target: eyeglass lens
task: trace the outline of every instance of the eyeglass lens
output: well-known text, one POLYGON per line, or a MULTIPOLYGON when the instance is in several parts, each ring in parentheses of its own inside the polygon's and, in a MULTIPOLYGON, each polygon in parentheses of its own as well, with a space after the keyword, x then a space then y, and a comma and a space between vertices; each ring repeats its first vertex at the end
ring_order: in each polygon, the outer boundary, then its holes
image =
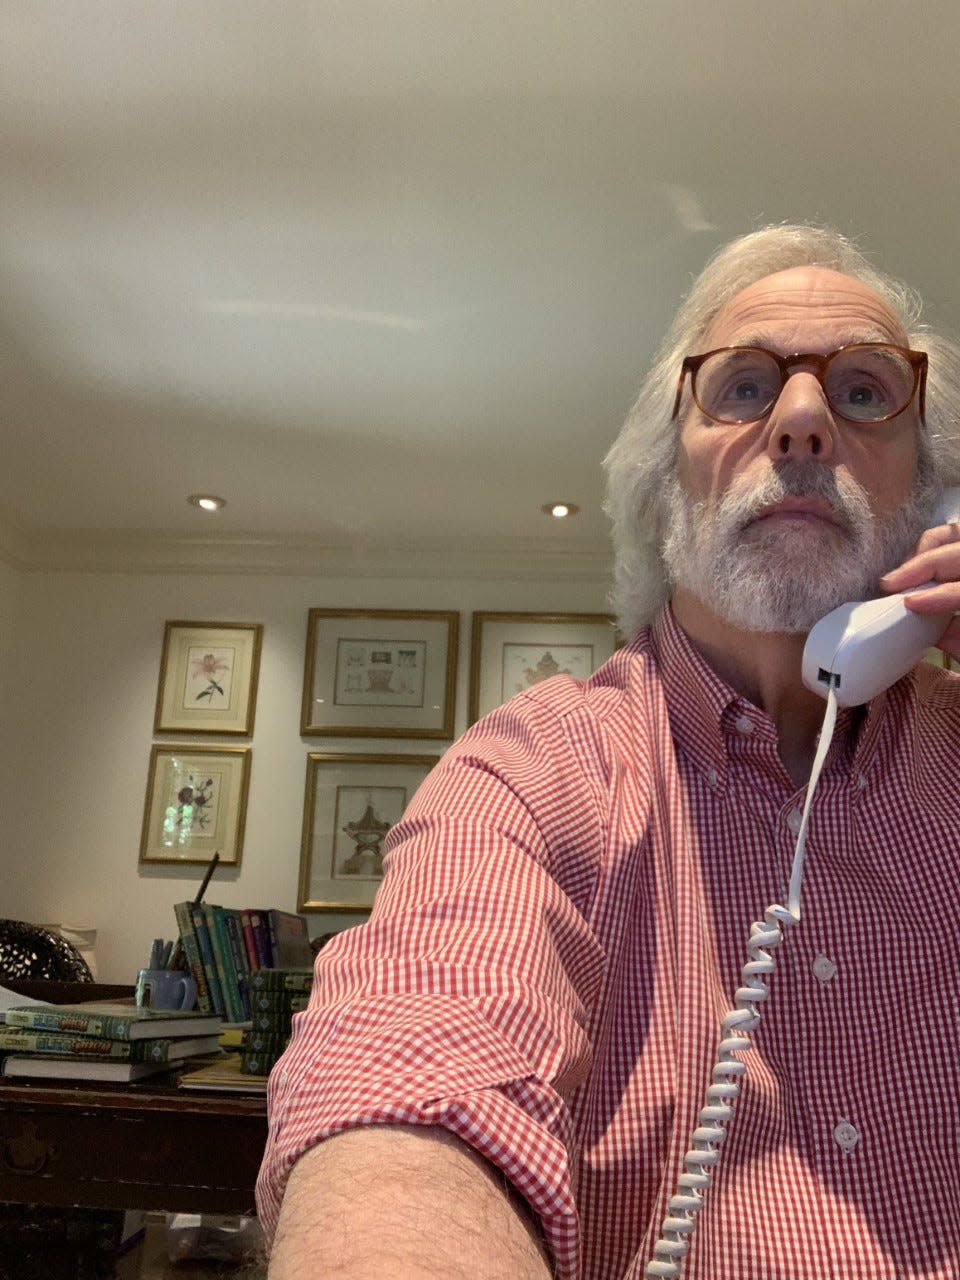
MULTIPOLYGON (((890 417, 902 411, 912 398, 916 376, 910 360, 891 347, 866 345, 834 352, 818 376, 832 410, 844 418, 856 421, 869 421, 890 417)), ((770 412, 784 385, 784 378, 779 365, 770 354, 760 349, 742 348, 717 352, 704 362, 695 373, 695 395, 702 411, 720 422, 741 423, 755 421, 770 412)))

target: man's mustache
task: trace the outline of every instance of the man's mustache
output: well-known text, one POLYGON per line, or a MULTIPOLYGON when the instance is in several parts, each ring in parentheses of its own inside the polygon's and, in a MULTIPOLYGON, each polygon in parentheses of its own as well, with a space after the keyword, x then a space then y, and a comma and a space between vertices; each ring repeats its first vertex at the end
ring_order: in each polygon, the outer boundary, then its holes
POLYGON ((845 476, 841 481, 834 470, 821 464, 786 460, 773 465, 770 473, 740 494, 729 488, 721 505, 725 515, 742 531, 763 509, 788 498, 816 498, 828 505, 844 533, 851 533, 871 520, 872 515, 866 491, 855 481, 845 476))

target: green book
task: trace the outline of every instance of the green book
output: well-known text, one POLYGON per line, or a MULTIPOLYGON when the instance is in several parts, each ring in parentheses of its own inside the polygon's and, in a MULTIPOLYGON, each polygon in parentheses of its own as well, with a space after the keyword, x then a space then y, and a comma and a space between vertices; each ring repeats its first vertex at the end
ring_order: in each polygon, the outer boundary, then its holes
POLYGON ((175 903, 174 909, 181 946, 197 988, 196 1008, 202 1012, 215 1012, 211 999, 205 971, 192 919, 192 903, 188 902, 175 903))
POLYGON ((226 1017, 226 1012, 211 941, 206 922, 206 914, 203 904, 191 904, 191 916, 207 983, 211 1003, 215 1012, 226 1017))
POLYGON ((250 1016, 249 977, 251 969, 242 927, 240 910, 234 908, 224 907, 223 912, 224 923, 233 961, 233 967, 236 975, 238 996, 243 1016, 242 1020, 248 1020, 250 1016))
POLYGON ((262 1032, 251 1029, 244 1033, 242 1051, 246 1053, 275 1054, 282 1052, 290 1040, 289 1028, 286 1033, 262 1032))
POLYGON ((7 1009, 5 1016, 7 1026, 73 1033, 115 1040, 131 1040, 219 1034, 222 1022, 218 1015, 194 1011, 151 1009, 121 1002, 93 1001, 85 1004, 59 1006, 47 1005, 24 1005, 7 1009))
POLYGON ((0 1053, 35 1054, 49 1054, 61 1057, 81 1057, 96 1060, 114 1060, 164 1062, 216 1052, 219 1046, 219 1036, 215 1034, 207 1035, 121 1040, 88 1035, 20 1028, 0 1027, 0 1053))
POLYGON ((245 1017, 240 998, 237 978, 227 933, 223 906, 214 904, 204 904, 206 921, 215 960, 222 993, 224 1008, 224 1015, 227 1020, 235 1023, 244 1021, 245 1017))
POLYGON ((240 1068, 241 1074, 261 1075, 268 1075, 280 1057, 280 1052, 262 1054, 250 1052, 242 1052, 240 1060, 240 1068))
POLYGON ((275 968, 257 970, 250 975, 250 991, 261 992, 270 991, 309 992, 313 982, 313 967, 275 968))

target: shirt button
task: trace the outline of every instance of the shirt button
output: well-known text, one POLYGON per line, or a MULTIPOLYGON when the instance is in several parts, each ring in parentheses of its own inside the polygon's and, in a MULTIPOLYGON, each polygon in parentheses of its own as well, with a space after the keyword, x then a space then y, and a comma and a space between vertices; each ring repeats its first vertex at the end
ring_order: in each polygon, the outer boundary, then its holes
POLYGON ((739 716, 735 722, 734 726, 737 732, 745 736, 753 733, 753 723, 749 717, 745 714, 739 716))
POLYGON ((798 809, 793 809, 787 815, 785 820, 788 827, 793 834, 797 834, 801 828, 802 822, 802 814, 798 809))
POLYGON ((858 789, 862 790, 867 787, 867 777, 862 773, 858 773, 856 779, 856 785, 858 789))
POLYGON ((707 780, 710 786, 715 786, 719 780, 719 775, 717 770, 712 767, 708 769, 706 774, 707 780))
POLYGON ((812 966, 813 972, 815 976, 821 983, 825 985, 831 981, 836 972, 836 966, 827 956, 820 954, 815 959, 812 966))
POLYGON ((837 1124, 833 1133, 834 1138, 838 1146, 845 1152, 853 1151, 859 1140, 859 1134, 853 1125, 844 1120, 837 1124))

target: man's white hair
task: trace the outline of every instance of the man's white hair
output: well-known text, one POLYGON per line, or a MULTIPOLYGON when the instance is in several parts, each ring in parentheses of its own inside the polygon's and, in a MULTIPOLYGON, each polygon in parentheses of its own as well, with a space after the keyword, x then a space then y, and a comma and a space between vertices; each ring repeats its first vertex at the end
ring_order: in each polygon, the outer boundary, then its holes
POLYGON ((718 251, 703 270, 678 311, 622 429, 603 462, 607 471, 606 511, 611 520, 615 556, 612 598, 622 635, 628 637, 650 620, 667 596, 668 584, 661 554, 663 508, 660 501, 675 470, 678 424, 671 417, 683 356, 698 352, 712 320, 732 297, 751 284, 771 274, 801 265, 829 268, 860 280, 882 299, 907 333, 910 347, 928 352, 925 425, 921 426, 920 457, 938 489, 960 483, 960 346, 920 324, 921 301, 914 291, 874 267, 849 239, 830 229, 804 224, 773 225, 736 239, 718 251))

